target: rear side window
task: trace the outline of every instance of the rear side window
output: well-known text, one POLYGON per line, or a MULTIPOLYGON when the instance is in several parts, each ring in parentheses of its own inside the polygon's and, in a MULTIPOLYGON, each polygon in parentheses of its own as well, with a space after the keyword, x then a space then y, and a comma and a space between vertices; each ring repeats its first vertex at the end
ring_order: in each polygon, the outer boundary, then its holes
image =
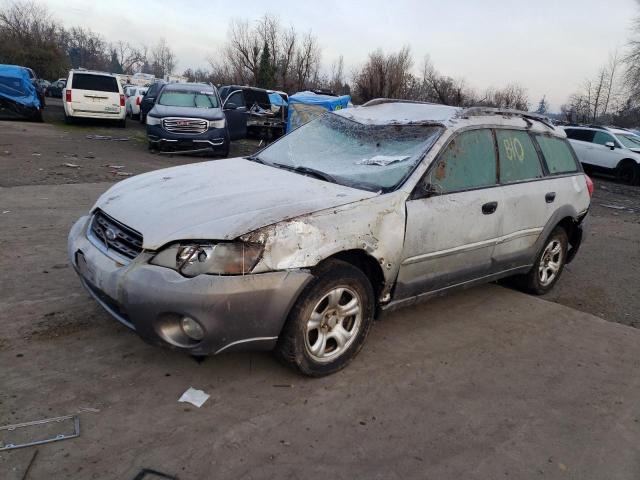
POLYGON ((489 129, 484 129, 464 132, 457 136, 450 142, 442 153, 435 168, 430 175, 430 184, 440 188, 443 193, 465 190, 495 185, 497 178, 497 166, 493 136, 489 129))
POLYGON ((512 130, 496 130, 496 136, 498 144, 500 171, 500 182, 507 183, 515 182, 543 177, 543 172, 539 157, 531 138, 527 132, 512 130))
POLYGON ((569 146, 565 140, 553 137, 543 136, 536 136, 536 138, 544 157, 548 168, 551 174, 569 173, 579 171, 579 169, 569 146))
POLYGON ((235 104, 236 107, 244 107, 245 105, 244 99, 243 96, 242 91, 236 91, 236 92, 229 96, 226 101, 225 103, 228 103, 235 104))
POLYGON ((72 80, 72 89, 91 90, 95 91, 112 92, 119 92, 117 80, 113 77, 102 75, 98 75, 78 73, 74 73, 72 80))
POLYGON ((578 140, 588 142, 592 142, 594 137, 594 130, 574 129, 565 129, 566 134, 569 139, 578 140))

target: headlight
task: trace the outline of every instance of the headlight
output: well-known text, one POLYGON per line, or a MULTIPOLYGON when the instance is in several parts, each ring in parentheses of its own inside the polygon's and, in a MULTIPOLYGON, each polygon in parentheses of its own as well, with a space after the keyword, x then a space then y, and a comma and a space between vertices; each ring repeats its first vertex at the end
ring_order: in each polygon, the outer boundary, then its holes
POLYGON ((263 245, 255 243, 235 242, 225 242, 221 243, 185 243, 172 245, 159 252, 149 263, 173 269, 188 277, 192 277, 202 274, 232 275, 249 273, 257 263, 263 250, 263 245))
POLYGON ((147 115, 146 118, 146 124, 149 125, 160 125, 161 121, 162 120, 158 117, 147 115))
POLYGON ((219 119, 221 120, 217 120, 209 121, 209 128, 215 128, 220 129, 225 127, 226 120, 224 119, 219 119))

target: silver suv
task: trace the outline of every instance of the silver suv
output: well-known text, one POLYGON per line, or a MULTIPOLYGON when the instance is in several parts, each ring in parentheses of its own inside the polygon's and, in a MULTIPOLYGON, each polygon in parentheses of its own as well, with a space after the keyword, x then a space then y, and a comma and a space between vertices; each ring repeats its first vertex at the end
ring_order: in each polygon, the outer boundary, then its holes
POLYGON ((640 179, 640 137, 629 130, 611 127, 591 126, 571 126, 563 128, 581 163, 587 168, 615 174, 619 180, 628 184, 637 184, 640 179))
POLYGON ((360 107, 327 113, 274 142, 254 156, 180 166, 139 175, 116 184, 100 197, 88 215, 79 219, 69 234, 68 255, 85 288, 110 314, 148 341, 199 355, 246 349, 275 349, 280 359, 312 377, 333 373, 346 365, 360 350, 378 312, 412 304, 443 292, 509 276, 530 293, 542 294, 550 290, 579 249, 593 185, 578 163, 563 131, 528 113, 462 108, 378 99, 360 107))

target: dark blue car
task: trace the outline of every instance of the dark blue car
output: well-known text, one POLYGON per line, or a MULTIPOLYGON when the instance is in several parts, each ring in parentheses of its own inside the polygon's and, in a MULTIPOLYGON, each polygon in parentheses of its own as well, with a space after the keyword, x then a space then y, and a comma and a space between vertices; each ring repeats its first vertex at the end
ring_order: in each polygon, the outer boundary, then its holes
POLYGON ((214 153, 223 156, 228 156, 231 137, 228 125, 217 90, 212 85, 198 84, 175 83, 164 86, 155 102, 153 107, 146 116, 147 132, 149 147, 154 149, 187 152, 200 152, 213 149, 214 153))

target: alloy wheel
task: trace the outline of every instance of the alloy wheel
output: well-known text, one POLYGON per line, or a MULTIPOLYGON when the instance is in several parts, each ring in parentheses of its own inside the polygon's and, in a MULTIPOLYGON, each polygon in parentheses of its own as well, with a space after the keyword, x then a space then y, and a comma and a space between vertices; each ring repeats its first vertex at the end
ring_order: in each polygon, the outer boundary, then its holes
POLYGON ((539 280, 541 285, 545 287, 551 284, 559 274, 562 265, 563 257, 563 251, 561 242, 556 239, 552 239, 546 247, 542 255, 539 266, 539 280))
POLYGON ((314 308, 306 325, 305 340, 305 347, 310 356, 318 362, 326 362, 331 361, 343 354, 355 340, 362 324, 362 302, 358 294, 350 288, 343 286, 332 288, 326 293, 314 308))

